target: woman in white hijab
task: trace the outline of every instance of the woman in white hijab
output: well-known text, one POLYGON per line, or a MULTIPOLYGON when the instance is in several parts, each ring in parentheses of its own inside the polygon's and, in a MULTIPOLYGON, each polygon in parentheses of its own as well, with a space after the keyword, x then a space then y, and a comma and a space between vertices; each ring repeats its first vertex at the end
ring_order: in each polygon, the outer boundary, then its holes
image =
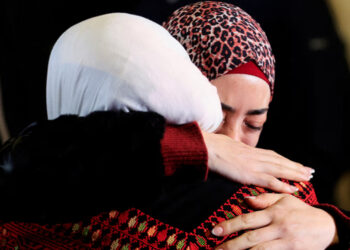
MULTIPOLYGON (((2 196, 6 202, 1 208, 2 220, 31 221, 51 223, 86 220, 78 225, 47 227, 29 223, 8 222, 1 225, 1 229, 7 230, 3 237, 12 244, 19 238, 30 246, 46 243, 27 237, 24 232, 30 230, 47 235, 52 244, 82 245, 87 241, 89 247, 104 244, 116 246, 132 244, 138 244, 161 248, 166 244, 178 247, 194 244, 202 244, 204 237, 208 248, 226 240, 207 235, 208 230, 224 217, 219 214, 251 212, 239 202, 244 196, 267 191, 233 183, 222 177, 214 175, 206 182, 209 168, 239 182, 243 172, 249 175, 249 167, 254 161, 272 165, 279 159, 279 163, 290 165, 290 161, 279 156, 235 142, 225 136, 208 133, 217 129, 222 119, 221 105, 216 90, 192 63, 183 47, 160 26, 144 18, 128 14, 114 13, 89 19, 70 28, 59 38, 52 51, 49 64, 47 84, 47 107, 49 121, 42 121, 27 128, 17 137, 13 138, 2 148, 0 185, 4 186, 2 196), (133 241, 128 235, 137 223, 138 240, 133 241), (220 205, 229 207, 231 212, 225 210, 215 211, 220 205), (222 205, 232 192, 231 203, 222 205), (209 217, 206 222, 191 232, 194 227, 209 217), (73 229, 72 237, 64 235, 73 229), (117 210, 104 217, 112 208, 117 210), (84 239, 74 236, 77 231, 84 239), (147 215, 163 220, 158 222, 147 215), (144 224, 139 220, 147 218, 144 224), (159 234, 165 228, 167 233, 159 234), (126 234, 120 235, 121 229, 126 234)), ((311 185, 304 184, 297 196, 305 201, 314 202, 315 198, 311 185)), ((297 183, 284 181, 278 188, 291 193, 290 186, 297 183)), ((257 180, 251 184, 259 184, 257 180)))

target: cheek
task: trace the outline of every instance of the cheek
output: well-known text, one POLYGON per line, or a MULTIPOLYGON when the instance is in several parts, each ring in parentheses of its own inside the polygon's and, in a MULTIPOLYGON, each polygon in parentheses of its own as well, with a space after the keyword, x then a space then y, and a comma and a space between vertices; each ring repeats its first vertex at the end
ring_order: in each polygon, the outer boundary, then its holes
POLYGON ((242 123, 241 123, 235 127, 234 124, 229 121, 227 122, 222 124, 218 130, 214 132, 218 134, 223 134, 239 141, 247 145, 254 147, 256 147, 260 137, 261 131, 255 132, 253 132, 242 123), (237 137, 235 137, 235 133, 237 133, 240 135, 237 137))
POLYGON ((256 132, 254 133, 245 133, 242 139, 242 142, 247 145, 254 147, 256 147, 256 146, 258 143, 260 136, 261 132, 256 132))

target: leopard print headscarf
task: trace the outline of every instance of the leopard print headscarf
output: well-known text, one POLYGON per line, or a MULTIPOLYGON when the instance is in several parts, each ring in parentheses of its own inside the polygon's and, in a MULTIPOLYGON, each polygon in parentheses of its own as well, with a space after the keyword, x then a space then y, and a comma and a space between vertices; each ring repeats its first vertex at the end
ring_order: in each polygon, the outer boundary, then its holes
POLYGON ((238 7, 228 3, 209 1, 205 1, 187 5, 174 12, 163 25, 186 49, 191 59, 195 64, 209 80, 213 80, 246 63, 253 61, 267 77, 272 97, 273 93, 275 76, 275 61, 270 44, 265 33, 257 22, 248 14, 238 7))

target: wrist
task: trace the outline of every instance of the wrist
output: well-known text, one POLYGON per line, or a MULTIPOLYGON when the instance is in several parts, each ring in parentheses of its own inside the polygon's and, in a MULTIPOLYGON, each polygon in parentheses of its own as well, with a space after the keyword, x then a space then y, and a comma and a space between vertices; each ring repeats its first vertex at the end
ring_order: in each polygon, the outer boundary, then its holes
POLYGON ((332 215, 326 211, 320 208, 319 208, 328 218, 328 222, 327 227, 323 227, 326 228, 328 231, 329 229, 329 235, 331 235, 330 239, 331 239, 329 246, 338 244, 339 242, 338 234, 337 229, 336 222, 332 215))
POLYGON ((342 249, 348 249, 350 246, 350 237, 349 233, 350 227, 350 213, 346 211, 340 209, 333 205, 329 204, 320 204, 316 206, 316 207, 322 210, 331 216, 336 226, 335 232, 336 230, 336 232, 333 238, 332 243, 333 244, 337 244, 337 247, 339 247, 342 249))
POLYGON ((202 130, 202 136, 207 150, 208 160, 208 168, 212 170, 213 170, 214 166, 215 159, 216 155, 214 149, 215 151, 215 146, 213 146, 214 142, 214 138, 215 134, 207 132, 202 130))

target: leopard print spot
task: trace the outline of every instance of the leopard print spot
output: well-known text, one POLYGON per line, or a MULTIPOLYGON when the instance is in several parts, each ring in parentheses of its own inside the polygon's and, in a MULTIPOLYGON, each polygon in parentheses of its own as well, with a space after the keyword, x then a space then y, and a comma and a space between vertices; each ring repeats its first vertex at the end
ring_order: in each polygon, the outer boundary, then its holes
POLYGON ((206 25, 203 29, 202 33, 204 34, 202 35, 209 35, 211 30, 211 26, 210 25, 206 25))
POLYGON ((213 32, 216 38, 219 38, 220 36, 221 29, 219 27, 215 27, 214 30, 214 32, 213 32))
POLYGON ((226 60, 227 61, 228 61, 231 55, 231 52, 229 48, 225 43, 222 48, 222 50, 221 54, 226 60))
POLYGON ((241 57, 242 51, 240 47, 239 46, 235 46, 233 50, 234 53, 239 57, 241 57))
POLYGON ((223 30, 220 38, 221 40, 221 41, 225 42, 228 36, 228 32, 225 30, 223 30))
POLYGON ((216 54, 220 51, 221 45, 221 43, 217 41, 217 42, 214 43, 211 48, 211 52, 212 54, 216 54))

